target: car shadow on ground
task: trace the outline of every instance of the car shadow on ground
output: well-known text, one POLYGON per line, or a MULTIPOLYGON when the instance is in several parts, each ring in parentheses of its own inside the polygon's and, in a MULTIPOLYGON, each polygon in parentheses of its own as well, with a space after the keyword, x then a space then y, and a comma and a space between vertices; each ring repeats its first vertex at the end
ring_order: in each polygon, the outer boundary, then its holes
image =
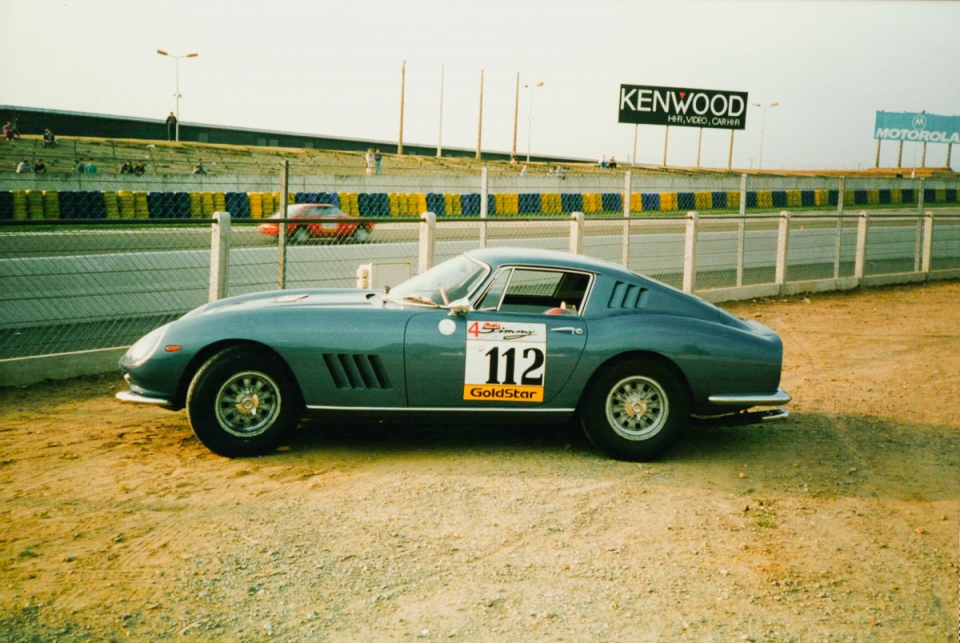
MULTIPOLYGON (((955 475, 960 465, 960 434, 955 427, 905 423, 869 416, 797 413, 785 420, 766 424, 731 427, 699 427, 689 429, 666 456, 649 465, 652 470, 667 473, 672 483, 706 484, 715 489, 742 493, 762 488, 792 495, 882 497, 909 500, 960 500, 960 479, 955 475)), ((501 457, 504 461, 534 455, 563 460, 568 466, 582 461, 585 469, 599 461, 622 466, 625 473, 634 463, 617 463, 595 450, 576 421, 555 425, 444 426, 383 423, 329 425, 317 420, 306 420, 288 444, 291 451, 311 458, 331 453, 383 459, 431 456, 439 459, 458 456, 501 457)))

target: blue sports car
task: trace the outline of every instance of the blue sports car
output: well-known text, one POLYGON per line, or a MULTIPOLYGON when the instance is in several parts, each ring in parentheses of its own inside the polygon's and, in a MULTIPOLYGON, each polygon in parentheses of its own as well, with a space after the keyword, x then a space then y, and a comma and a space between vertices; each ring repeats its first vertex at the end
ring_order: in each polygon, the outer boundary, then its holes
POLYGON ((363 416, 381 420, 404 417, 454 423, 564 421, 577 414, 589 439, 601 451, 617 459, 644 460, 661 456, 689 423, 747 424, 786 417, 786 410, 748 411, 753 407, 780 406, 791 400, 781 388, 782 342, 776 333, 758 322, 739 319, 698 298, 609 263, 574 254, 513 248, 489 248, 468 252, 436 266, 389 290, 311 289, 257 293, 215 301, 147 334, 128 350, 119 363, 131 390, 118 393, 120 400, 184 409, 196 435, 210 450, 228 457, 262 455, 279 447, 304 414, 345 422, 363 416))

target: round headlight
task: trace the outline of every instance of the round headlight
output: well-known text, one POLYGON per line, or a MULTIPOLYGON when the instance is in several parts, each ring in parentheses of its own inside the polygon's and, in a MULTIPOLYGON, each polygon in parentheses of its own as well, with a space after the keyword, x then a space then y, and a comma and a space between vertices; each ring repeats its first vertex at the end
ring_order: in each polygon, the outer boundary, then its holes
POLYGON ((152 355, 159 344, 168 326, 164 325, 152 331, 144 336, 133 345, 123 357, 123 363, 130 366, 135 366, 139 365, 152 355))

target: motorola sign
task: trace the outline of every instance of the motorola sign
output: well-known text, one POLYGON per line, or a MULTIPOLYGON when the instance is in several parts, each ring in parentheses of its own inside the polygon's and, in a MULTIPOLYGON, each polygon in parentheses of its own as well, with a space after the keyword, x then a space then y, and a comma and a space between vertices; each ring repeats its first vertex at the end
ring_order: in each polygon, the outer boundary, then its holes
POLYGON ((921 113, 904 113, 876 112, 875 139, 925 142, 936 143, 960 143, 960 117, 921 113))
POLYGON ((628 123, 696 127, 700 128, 745 129, 746 122, 747 92, 627 85, 621 85, 619 99, 619 123, 628 123))

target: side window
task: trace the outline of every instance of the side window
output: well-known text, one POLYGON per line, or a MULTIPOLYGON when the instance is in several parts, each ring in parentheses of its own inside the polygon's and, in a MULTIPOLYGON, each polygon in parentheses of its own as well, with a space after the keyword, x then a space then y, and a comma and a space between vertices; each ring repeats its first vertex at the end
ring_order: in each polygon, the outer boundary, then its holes
POLYGON ((483 297, 478 303, 477 310, 497 310, 499 303, 510 277, 511 269, 501 270, 483 297))
POLYGON ((514 269, 508 284, 499 311, 506 312, 544 313, 563 306, 569 313, 579 313, 590 281, 589 275, 578 273, 530 269, 514 269))

